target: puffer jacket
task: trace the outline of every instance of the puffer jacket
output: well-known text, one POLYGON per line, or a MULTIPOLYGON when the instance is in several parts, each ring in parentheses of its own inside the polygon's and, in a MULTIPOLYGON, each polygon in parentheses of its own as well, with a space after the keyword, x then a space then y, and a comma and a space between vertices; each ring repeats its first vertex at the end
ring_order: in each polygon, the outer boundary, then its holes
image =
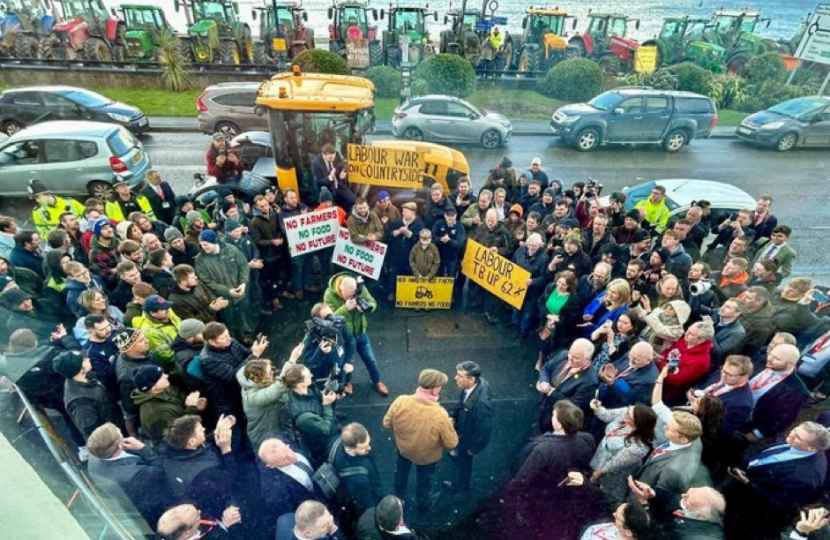
POLYGON ((244 373, 244 365, 236 372, 236 379, 241 388, 243 410, 248 421, 247 432, 252 449, 258 449, 262 441, 278 433, 290 432, 289 390, 280 382, 276 381, 266 387, 261 387, 247 378, 244 373))
MULTIPOLYGON (((345 305, 345 300, 340 296, 339 289, 340 282, 346 277, 354 277, 352 273, 342 272, 331 277, 327 288, 324 294, 324 303, 330 307, 335 315, 345 317, 344 326, 355 336, 359 336, 366 332, 368 328, 368 320, 366 314, 356 309, 348 310, 345 305)), ((363 287, 360 297, 368 303, 373 311, 377 308, 377 303, 366 287, 363 287)))
POLYGON ((178 335, 178 329, 182 321, 172 309, 168 310, 169 322, 161 322, 154 320, 145 312, 132 320, 133 327, 138 330, 142 330, 149 341, 149 350, 157 356, 166 365, 174 365, 174 358, 175 354, 171 348, 171 345, 178 335))
POLYGON ((684 326, 690 315, 691 309, 684 300, 672 300, 668 305, 672 307, 676 314, 676 318, 669 318, 665 313, 665 308, 656 308, 650 313, 646 314, 641 306, 634 307, 633 311, 647 326, 642 332, 640 337, 652 344, 657 353, 663 352, 684 335, 684 326))

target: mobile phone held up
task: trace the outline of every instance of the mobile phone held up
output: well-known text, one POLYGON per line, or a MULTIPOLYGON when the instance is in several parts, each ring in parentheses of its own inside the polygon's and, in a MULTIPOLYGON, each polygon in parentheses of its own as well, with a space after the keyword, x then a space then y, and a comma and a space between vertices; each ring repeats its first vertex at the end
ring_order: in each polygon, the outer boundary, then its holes
POLYGON ((679 372, 680 368, 680 354, 678 350, 674 350, 669 353, 668 358, 668 367, 669 365, 668 374, 675 374, 679 372))

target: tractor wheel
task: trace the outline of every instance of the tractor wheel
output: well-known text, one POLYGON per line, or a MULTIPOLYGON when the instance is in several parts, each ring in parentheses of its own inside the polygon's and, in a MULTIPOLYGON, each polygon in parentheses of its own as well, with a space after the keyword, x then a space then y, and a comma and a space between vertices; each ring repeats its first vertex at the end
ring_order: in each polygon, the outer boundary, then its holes
POLYGON ((187 63, 193 63, 194 59, 192 49, 192 42, 188 39, 179 38, 179 51, 187 63))
POLYGON ((53 43, 52 38, 46 37, 40 39, 38 43, 38 53, 37 57, 40 59, 53 59, 53 43))
POLYGON ((111 51, 105 41, 99 38, 89 38, 84 45, 83 54, 83 59, 104 62, 110 62, 113 60, 111 51))
POLYGON ((242 35, 242 40, 241 44, 242 48, 242 52, 244 57, 244 63, 249 64, 255 63, 254 47, 254 43, 251 35, 251 31, 249 27, 245 26, 242 35))
POLYGON ((370 42, 369 47, 369 53, 370 67, 379 66, 384 65, 384 50, 379 40, 374 42, 370 42))
POLYGON ((238 65, 240 64, 240 53, 237 44, 233 41, 228 40, 220 42, 219 57, 219 63, 225 64, 238 65))
POLYGON ((329 42, 329 51, 336 54, 341 57, 345 59, 347 54, 346 53, 346 49, 345 42, 333 40, 329 42))
POLYGON ((620 72, 620 60, 615 54, 608 52, 601 55, 597 61, 597 62, 602 69, 605 75, 614 76, 618 75, 620 72))
POLYGON ((449 31, 444 31, 440 33, 439 49, 439 53, 443 54, 448 52, 448 45, 451 39, 450 34, 449 36, 449 31))
POLYGON ((727 61, 727 73, 731 74, 742 75, 746 64, 751 58, 750 54, 744 53, 739 53, 734 56, 727 61))
POLYGON ((534 49, 524 48, 521 53, 517 71, 522 72, 536 72, 540 71, 541 55, 539 49, 534 49))
POLYGON ((266 52, 266 47, 264 42, 258 42, 254 44, 254 55, 253 60, 254 64, 259 65, 270 65, 275 64, 271 57, 268 56, 266 52))
POLYGON ((120 43, 116 43, 113 47, 112 51, 113 57, 113 62, 122 62, 126 61, 127 57, 126 52, 126 47, 120 43))
POLYGON ((584 42, 578 38, 573 38, 568 44, 566 48, 566 58, 576 56, 582 57, 586 56, 586 52, 584 42), (568 50, 570 50, 570 55, 568 54, 568 50))
POLYGON ((22 35, 18 35, 17 39, 14 42, 12 54, 13 57, 19 59, 36 59, 38 56, 38 42, 36 38, 32 36, 22 35))
POLYGON ((400 49, 396 46, 391 45, 386 47, 386 65, 395 67, 399 66, 401 62, 401 58, 400 49))

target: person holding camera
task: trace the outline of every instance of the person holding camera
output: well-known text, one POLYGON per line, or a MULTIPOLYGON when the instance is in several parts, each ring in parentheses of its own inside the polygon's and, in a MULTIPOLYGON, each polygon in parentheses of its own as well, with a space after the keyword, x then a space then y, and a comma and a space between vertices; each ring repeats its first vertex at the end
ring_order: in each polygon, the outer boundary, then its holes
POLYGON ((696 262, 690 269, 687 275, 688 288, 682 292, 684 297, 688 296, 688 302, 691 309, 690 321, 695 322, 702 319, 705 316, 709 316, 716 312, 719 306, 720 300, 713 289, 713 285, 710 278, 711 272, 709 265, 704 262, 696 262))
MULTIPOLYGON (((345 351, 344 364, 353 364, 355 354, 359 353, 369 373, 372 385, 381 396, 387 397, 390 391, 381 380, 377 362, 367 331, 368 327, 367 315, 373 312, 377 306, 377 302, 362 282, 362 278, 356 279, 351 273, 343 272, 335 275, 329 280, 329 285, 324 294, 324 302, 336 315, 344 318, 345 335, 346 339, 344 346, 345 351)), ((350 395, 353 390, 351 382, 347 382, 343 392, 350 395)))
POLYGON ((321 301, 313 306, 311 312, 312 319, 306 322, 306 332, 302 344, 302 359, 301 363, 310 369, 315 381, 325 381, 325 386, 334 385, 338 390, 345 385, 347 379, 353 371, 353 363, 345 364, 345 344, 348 340, 347 331, 344 325, 345 319, 341 316, 335 316, 331 308, 321 301))
POLYGON ((206 158, 208 175, 216 177, 218 183, 222 183, 231 182, 239 179, 244 169, 244 164, 236 151, 227 147, 227 141, 224 134, 218 132, 213 134, 212 139, 212 143, 207 152, 206 158))
POLYGON ((289 391, 289 411, 291 420, 289 428, 294 432, 295 438, 309 453, 315 467, 323 463, 327 456, 327 444, 329 440, 336 432, 336 427, 332 405, 338 397, 337 393, 331 389, 327 389, 321 393, 315 385, 311 371, 305 365, 296 365, 289 368, 283 376, 283 383, 289 391))

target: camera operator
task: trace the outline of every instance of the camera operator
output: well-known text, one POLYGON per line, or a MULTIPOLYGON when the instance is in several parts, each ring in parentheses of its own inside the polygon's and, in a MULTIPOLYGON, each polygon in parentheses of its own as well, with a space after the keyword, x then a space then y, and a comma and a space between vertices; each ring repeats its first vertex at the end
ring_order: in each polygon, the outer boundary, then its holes
POLYGON ((291 421, 290 429, 294 431, 296 440, 308 451, 312 459, 312 464, 316 467, 325 462, 327 451, 327 443, 337 430, 332 405, 338 398, 337 393, 327 389, 321 393, 316 387, 310 370, 305 365, 295 365, 288 368, 283 377, 283 384, 289 391, 289 410, 291 421))
POLYGON ((699 262, 692 265, 688 273, 688 286, 681 285, 684 290, 684 298, 688 298, 688 302, 691 309, 690 322, 696 322, 700 320, 705 316, 710 316, 714 313, 716 313, 719 306, 719 299, 712 287, 711 276, 711 271, 707 263, 699 262))
POLYGON ((345 345, 348 339, 347 331, 344 325, 345 319, 334 315, 330 307, 323 303, 317 303, 312 307, 311 314, 312 319, 306 322, 307 330, 303 340, 302 362, 311 372, 318 390, 330 389, 336 393, 342 394, 345 386, 345 379, 353 370, 353 363, 345 364, 345 345))
MULTIPOLYGON (((386 386, 381 380, 377 362, 367 331, 368 327, 367 315, 376 309, 377 303, 360 278, 356 278, 348 272, 343 272, 335 275, 329 280, 329 285, 324 294, 324 302, 336 315, 344 318, 344 324, 347 339, 344 344, 345 354, 344 364, 353 364, 355 354, 359 353, 369 373, 372 385, 377 392, 384 397, 388 396, 389 392, 386 386)), ((344 391, 347 395, 351 395, 353 389, 348 375, 344 391)))
MULTIPOLYGON (((582 229, 590 227, 593 219, 598 213, 605 213, 605 209, 600 202, 599 198, 601 191, 604 186, 593 179, 589 178, 579 194, 579 198, 576 204, 575 213, 577 219, 582 229)), ((577 183, 572 188, 577 195, 577 183)))
POLYGON ((244 169, 244 165, 241 158, 235 150, 228 147, 227 141, 224 134, 218 132, 213 134, 212 139, 212 143, 207 152, 206 158, 208 175, 213 176, 217 178, 217 183, 225 183, 234 181, 238 179, 244 169))

